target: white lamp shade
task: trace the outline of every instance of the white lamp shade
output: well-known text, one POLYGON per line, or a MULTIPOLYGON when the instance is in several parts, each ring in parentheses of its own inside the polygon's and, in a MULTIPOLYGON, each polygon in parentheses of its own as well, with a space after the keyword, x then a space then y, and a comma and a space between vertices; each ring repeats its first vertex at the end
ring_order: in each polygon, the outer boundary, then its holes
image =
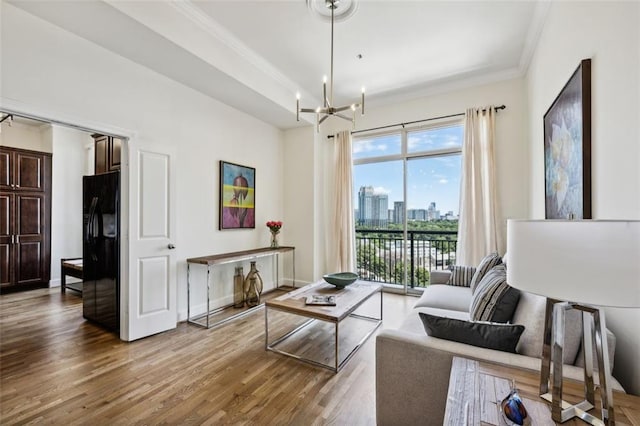
POLYGON ((640 307, 640 221, 616 221, 594 220, 567 221, 559 220, 509 220, 507 226, 507 250, 509 257, 507 268, 507 282, 515 288, 557 300, 601 306, 624 307, 640 307))

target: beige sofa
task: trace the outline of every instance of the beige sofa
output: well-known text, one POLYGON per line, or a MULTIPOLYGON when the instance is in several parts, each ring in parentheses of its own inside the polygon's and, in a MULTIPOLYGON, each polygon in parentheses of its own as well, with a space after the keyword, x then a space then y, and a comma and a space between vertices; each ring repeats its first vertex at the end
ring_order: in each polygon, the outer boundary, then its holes
MULTIPOLYGON (((465 320, 469 319, 469 306, 472 295, 470 287, 458 287, 445 284, 449 278, 449 271, 433 271, 431 277, 432 284, 427 288, 399 329, 387 329, 380 332, 376 340, 376 394, 377 424, 385 425, 442 424, 445 409, 452 358, 458 356, 488 361, 540 371, 540 356, 542 352, 543 327, 546 299, 532 294, 522 293, 511 322, 524 325, 525 329, 519 340, 516 354, 478 347, 428 336, 419 317, 418 312, 465 320)), ((581 346, 581 328, 578 311, 569 311, 566 323, 563 373, 566 377, 581 381, 584 369, 575 365, 577 359, 582 359, 581 346)), ((615 335, 608 333, 609 357, 612 363, 615 346, 615 335)), ((613 378, 613 389, 623 390, 620 384, 613 378)))

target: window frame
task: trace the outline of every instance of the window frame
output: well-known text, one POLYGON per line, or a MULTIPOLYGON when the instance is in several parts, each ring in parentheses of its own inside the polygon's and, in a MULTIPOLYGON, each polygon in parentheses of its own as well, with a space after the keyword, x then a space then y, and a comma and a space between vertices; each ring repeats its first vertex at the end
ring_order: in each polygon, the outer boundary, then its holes
MULTIPOLYGON (((403 220, 403 251, 402 256, 406 264, 408 257, 408 246, 405 241, 408 241, 408 229, 407 212, 408 208, 407 197, 407 177, 408 161, 418 159, 445 157, 451 155, 459 155, 463 158, 463 153, 465 122, 464 117, 457 118, 449 118, 409 127, 403 126, 399 129, 380 131, 363 132, 363 136, 353 136, 354 140, 361 138, 373 138, 400 134, 401 138, 401 150, 400 154, 383 155, 379 156, 355 159, 351 162, 353 168, 360 165, 379 163, 402 160, 403 198, 404 203, 403 220), (408 138, 409 134, 422 131, 448 127, 458 127, 462 127, 463 133, 463 139, 460 147, 444 148, 408 153, 408 138)), ((386 291, 399 292, 403 294, 419 294, 425 289, 417 288, 410 289, 408 279, 408 268, 404 267, 403 283, 399 285, 384 283, 383 285, 386 291)))

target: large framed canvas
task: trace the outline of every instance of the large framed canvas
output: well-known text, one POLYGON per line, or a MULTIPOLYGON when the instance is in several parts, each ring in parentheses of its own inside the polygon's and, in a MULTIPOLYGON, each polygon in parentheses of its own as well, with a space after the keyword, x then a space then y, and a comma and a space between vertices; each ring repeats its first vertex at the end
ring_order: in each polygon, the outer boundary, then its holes
POLYGON ((545 218, 550 219, 591 219, 591 211, 591 59, 584 59, 561 91, 544 116, 545 201, 545 218))
POLYGON ((219 226, 219 230, 230 229, 240 229, 255 228, 255 168, 240 165, 223 161, 220 161, 220 203, 219 226))

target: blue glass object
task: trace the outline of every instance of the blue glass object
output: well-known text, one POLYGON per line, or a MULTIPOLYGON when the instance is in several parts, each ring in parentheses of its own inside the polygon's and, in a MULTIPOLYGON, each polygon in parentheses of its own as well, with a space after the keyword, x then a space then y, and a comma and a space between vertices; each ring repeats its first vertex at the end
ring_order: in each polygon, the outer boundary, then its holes
POLYGON ((501 410, 508 424, 521 425, 530 425, 531 423, 530 419, 522 401, 516 389, 512 389, 508 395, 501 401, 501 410))

